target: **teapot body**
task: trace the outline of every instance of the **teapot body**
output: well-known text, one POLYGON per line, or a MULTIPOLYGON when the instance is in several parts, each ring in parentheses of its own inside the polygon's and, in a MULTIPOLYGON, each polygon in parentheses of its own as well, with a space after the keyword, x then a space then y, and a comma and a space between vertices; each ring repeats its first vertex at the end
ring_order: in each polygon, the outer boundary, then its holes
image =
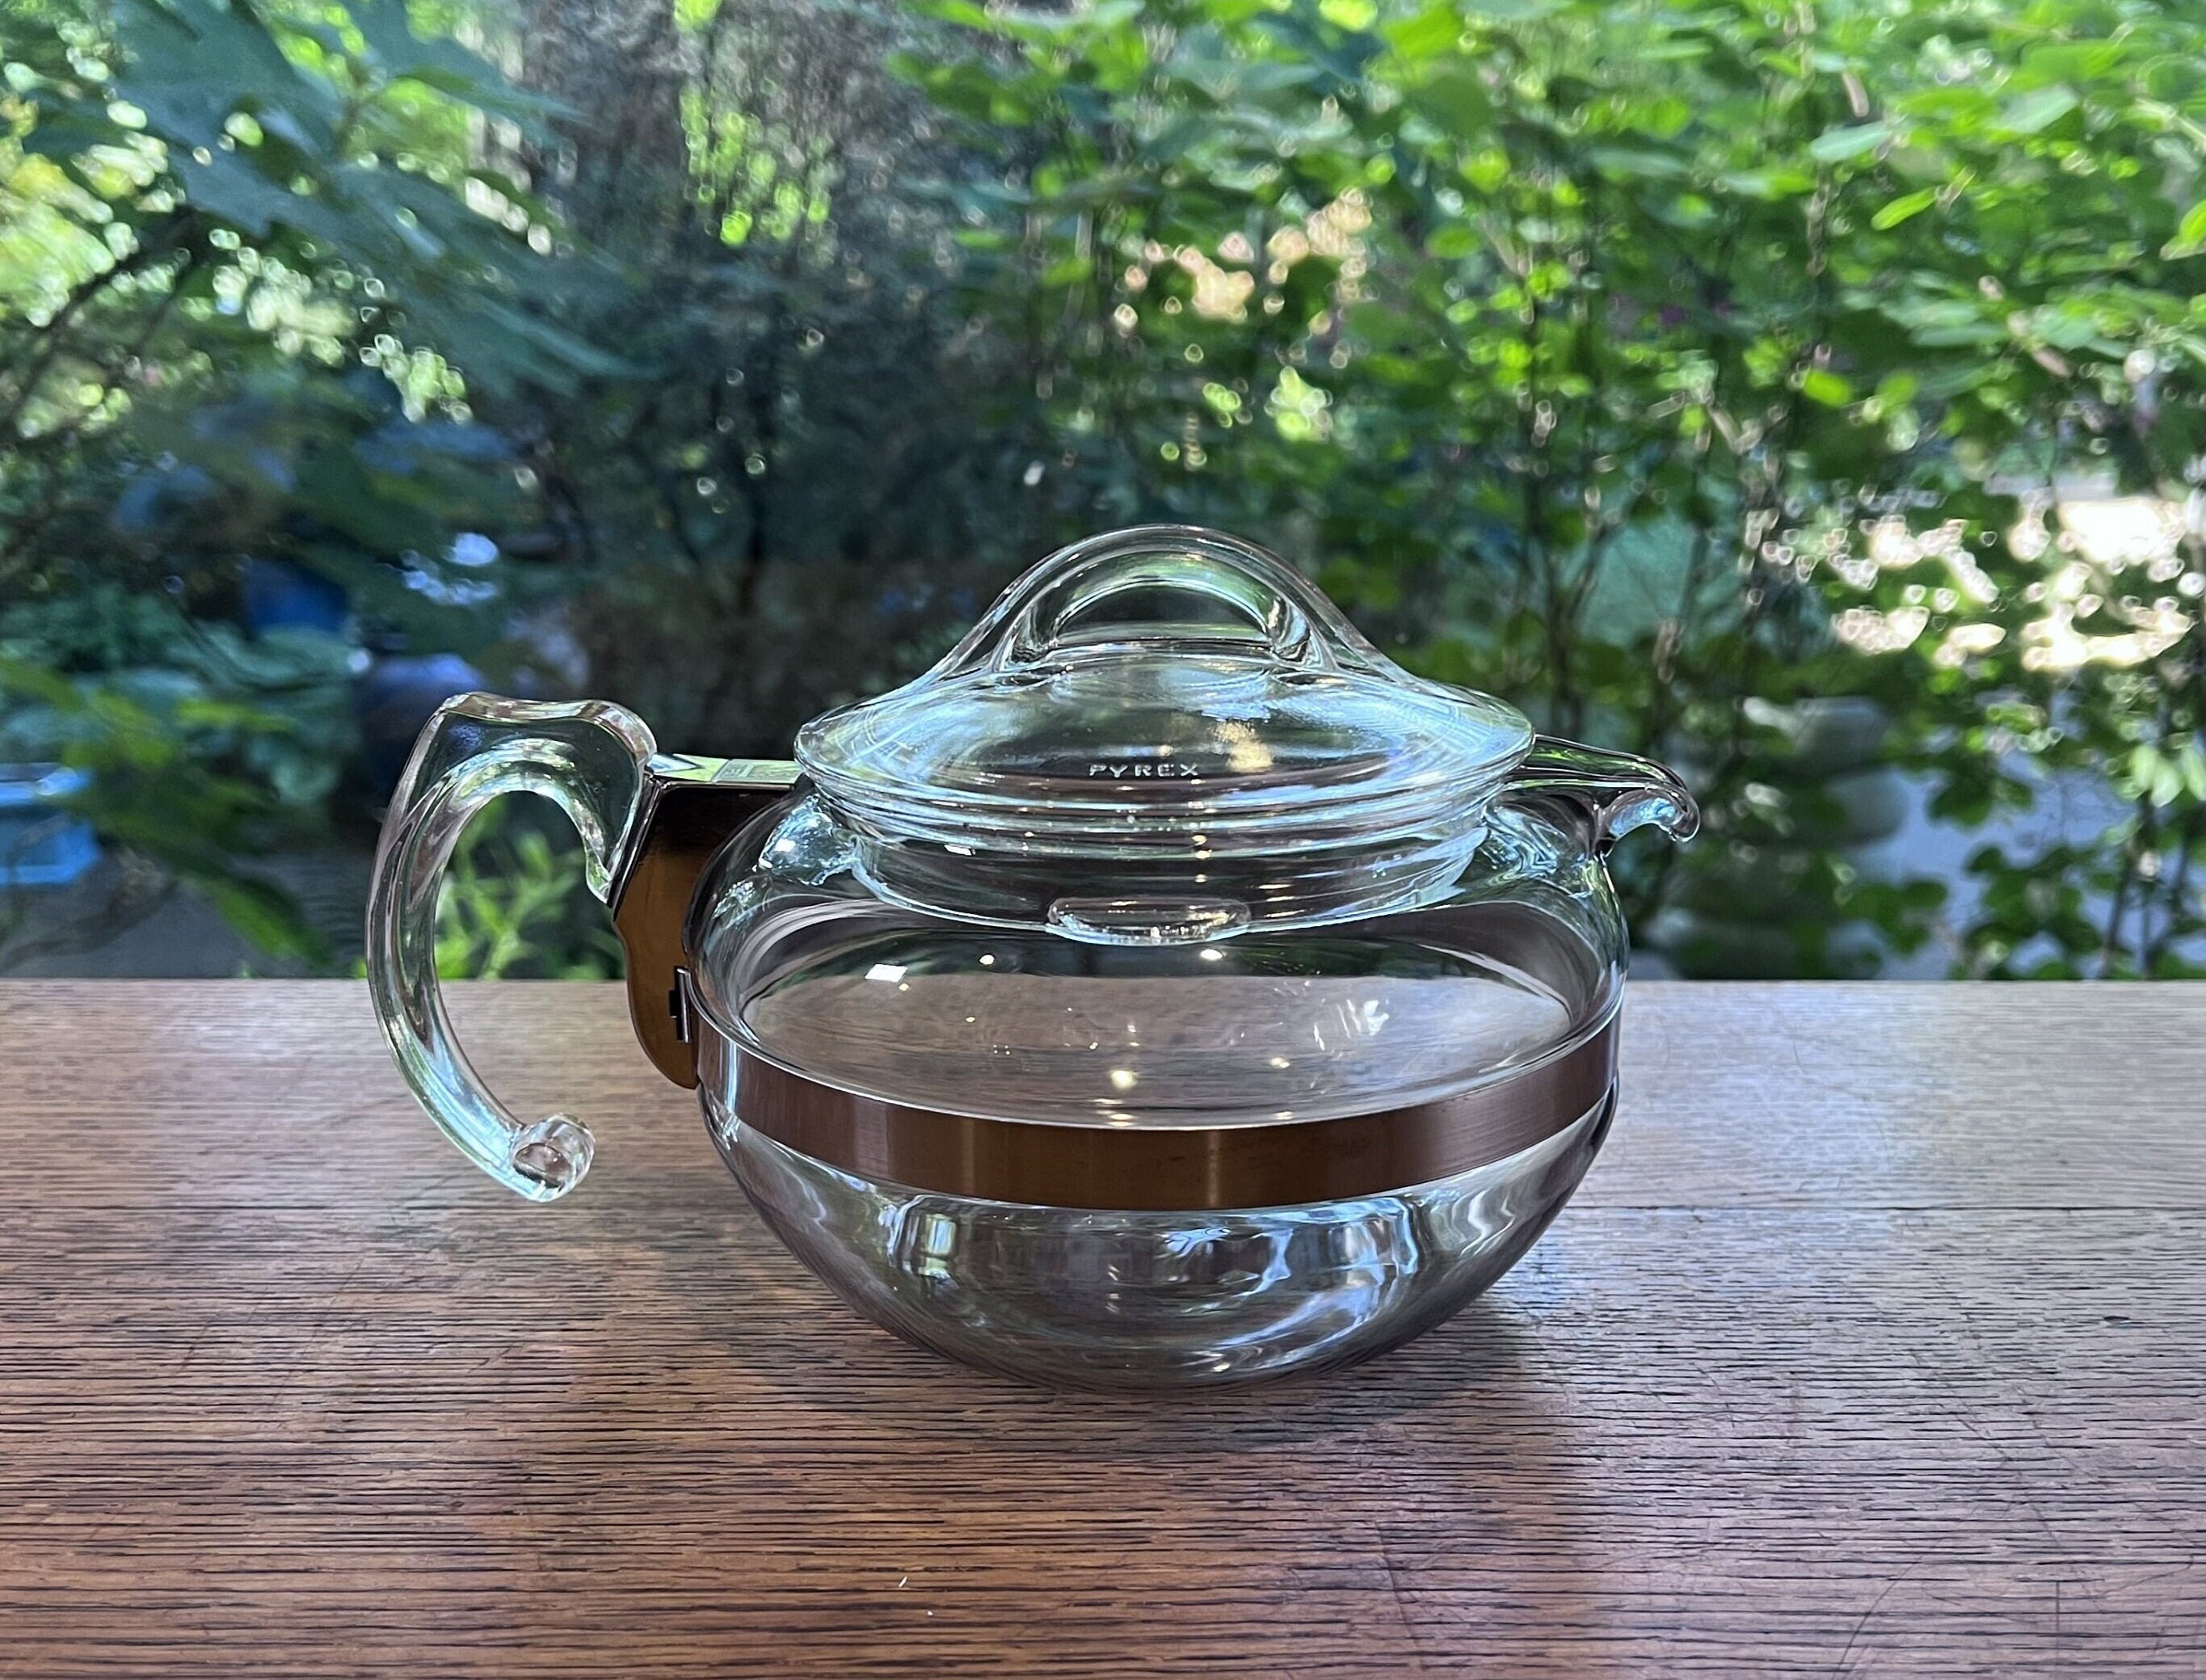
POLYGON ((454 1039, 435 983, 433 907, 444 862, 470 813, 504 791, 542 793, 573 818, 623 945, 638 1040, 668 1078, 697 1089, 710 1136, 751 1200, 794 1253, 851 1307, 895 1332, 964 1361, 1064 1385, 1159 1387, 1244 1380, 1353 1362, 1445 1320, 1512 1265, 1576 1189, 1612 1121, 1628 935, 1603 860, 1618 836, 1646 824, 1685 837, 1694 808, 1676 777, 1648 760, 1539 738, 1501 703, 1420 682, 1387 664, 1279 563, 1229 539, 1178 529, 1131 533, 1052 557, 921 683, 807 726, 796 764, 664 756, 640 719, 601 701, 558 706, 462 695, 432 720, 392 804, 370 905, 369 980, 392 1051, 430 1115, 486 1172, 532 1200, 567 1194, 589 1168, 593 1137, 574 1117, 516 1117, 477 1079, 454 1039), (1225 604, 1248 628, 1157 624, 1129 599, 1160 588, 1225 604))
POLYGON ((1354 1362, 1440 1322, 1511 1267, 1559 1209, 1595 1156, 1615 1108, 1615 1043, 1627 947, 1593 808, 1543 793, 1495 807, 1456 888, 1385 914, 1185 943, 1084 941, 1045 924, 993 926, 933 914, 883 894, 862 865, 862 846, 814 795, 801 793, 754 825, 707 879, 690 917, 682 985, 707 1123, 726 1164, 782 1240, 850 1306, 905 1337, 967 1362, 1067 1385, 1164 1387, 1246 1379, 1354 1362))

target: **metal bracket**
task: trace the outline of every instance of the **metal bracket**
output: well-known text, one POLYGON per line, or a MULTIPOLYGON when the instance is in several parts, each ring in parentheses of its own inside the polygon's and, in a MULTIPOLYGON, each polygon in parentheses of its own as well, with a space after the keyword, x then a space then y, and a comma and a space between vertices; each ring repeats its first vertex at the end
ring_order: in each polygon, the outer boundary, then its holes
POLYGON ((697 1013, 681 971, 695 959, 683 945, 684 927, 699 882, 713 855, 747 824, 789 795, 797 776, 794 765, 766 761, 680 759, 663 754, 651 761, 647 804, 638 822, 638 837, 611 897, 614 926, 625 950, 631 1016, 640 1041, 655 1065, 675 1083, 691 1088, 696 1083, 695 1037, 697 1013))
POLYGON ((677 1041, 686 1045, 694 1043, 694 1035, 690 971, 685 967, 677 967, 674 971, 675 984, 668 994, 669 1012, 673 1018, 677 1041))

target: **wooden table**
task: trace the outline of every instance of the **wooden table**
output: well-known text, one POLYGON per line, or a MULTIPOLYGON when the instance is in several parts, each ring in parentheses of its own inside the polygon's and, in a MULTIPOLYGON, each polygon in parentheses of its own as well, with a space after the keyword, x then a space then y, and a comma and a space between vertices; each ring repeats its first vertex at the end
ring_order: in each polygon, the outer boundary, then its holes
POLYGON ((690 1103, 647 1069, 609 986, 462 987, 458 1011, 490 1074, 532 1111, 566 1105, 599 1123, 600 1166, 570 1202, 532 1208, 474 1174, 411 1105, 354 985, 86 982, 0 986, 0 1675, 19 1677, 964 1675, 2029 1676, 2200 1675, 2206 1653, 2206 987, 1639 986, 1627 1012, 1625 1109, 1609 1150, 1554 1231, 1484 1302, 1421 1343, 1354 1373, 1269 1391, 1155 1401, 1046 1394, 944 1365, 853 1320, 777 1248, 717 1163, 690 1103))

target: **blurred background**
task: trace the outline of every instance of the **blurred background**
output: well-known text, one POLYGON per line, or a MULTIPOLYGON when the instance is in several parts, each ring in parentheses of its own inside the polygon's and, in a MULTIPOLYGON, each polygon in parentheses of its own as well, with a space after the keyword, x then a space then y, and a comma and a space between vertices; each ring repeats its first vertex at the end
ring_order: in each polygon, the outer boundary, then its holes
MULTIPOLYGON (((2205 962, 2206 736, 2206 8, 2182 0, 1081 0, 1017 7, 974 0, 0 0, 0 971, 23 974, 350 973, 379 808, 430 709, 462 689, 622 700, 675 750, 779 757, 804 718, 921 670, 1019 569, 1064 539, 1147 519, 1217 523, 1288 553, 1405 666, 1509 696, 1545 727, 1678 764, 1706 805, 1704 838, 1619 859, 1644 964, 1684 975, 2183 976, 2205 962)), ((478 824, 443 911, 450 974, 611 975, 620 956, 549 807, 478 824)))

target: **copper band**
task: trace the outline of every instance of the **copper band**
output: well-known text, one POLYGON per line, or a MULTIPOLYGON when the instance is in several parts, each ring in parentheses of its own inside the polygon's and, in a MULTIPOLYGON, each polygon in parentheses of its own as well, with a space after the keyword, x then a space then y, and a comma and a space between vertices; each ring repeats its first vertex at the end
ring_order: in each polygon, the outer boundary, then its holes
POLYGON ((987 1200, 1094 1209, 1176 1211, 1277 1206, 1378 1194, 1442 1179, 1507 1158, 1555 1135, 1602 1102, 1615 1081, 1617 1022, 1613 1014, 1594 1034, 1565 1051, 1506 1078, 1450 1098, 1404 1108, 1326 1120, 1206 1127, 1124 1128, 976 1117, 908 1106, 827 1086, 743 1051, 712 1025, 703 1027, 699 1073, 716 1124, 733 1115, 768 1138, 844 1171, 910 1188, 987 1200))

